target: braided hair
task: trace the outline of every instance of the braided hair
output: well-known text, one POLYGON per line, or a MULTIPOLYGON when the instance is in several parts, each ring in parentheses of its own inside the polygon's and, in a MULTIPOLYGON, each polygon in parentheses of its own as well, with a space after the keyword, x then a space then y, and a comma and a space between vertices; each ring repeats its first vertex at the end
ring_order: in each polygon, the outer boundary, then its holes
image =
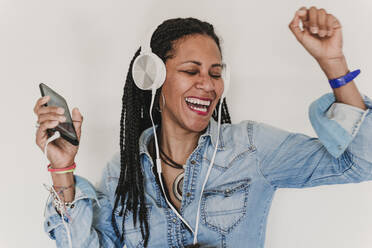
MULTIPOLYGON (((125 229, 124 222, 129 210, 133 215, 133 224, 135 227, 139 221, 140 228, 145 247, 147 246, 149 237, 148 215, 145 203, 144 188, 144 176, 140 162, 139 145, 139 140, 140 136, 144 130, 152 126, 149 111, 152 96, 150 91, 144 91, 138 88, 135 84, 132 75, 132 68, 134 60, 141 53, 139 48, 131 61, 128 71, 122 99, 122 109, 120 123, 120 156, 121 170, 118 184, 115 193, 115 201, 111 219, 114 230, 117 236, 120 237, 120 243, 124 240, 125 229), (121 235, 116 224, 115 210, 119 207, 120 202, 121 209, 118 216, 123 216, 122 227, 121 235)), ((206 35, 212 38, 216 43, 222 55, 219 39, 216 34, 212 25, 194 18, 175 18, 173 19, 168 19, 158 26, 152 36, 150 44, 152 51, 160 57, 164 63, 173 56, 174 48, 174 42, 189 35, 198 34, 206 35)), ((225 99, 222 101, 222 123, 231 123, 230 117, 225 99)), ((155 124, 161 125, 161 115, 157 109, 153 108, 152 114, 155 124)), ((160 89, 156 91, 154 106, 158 106, 160 89)), ((217 122, 217 111, 214 111, 212 116, 217 122)), ((218 109, 220 100, 215 108, 218 109)))

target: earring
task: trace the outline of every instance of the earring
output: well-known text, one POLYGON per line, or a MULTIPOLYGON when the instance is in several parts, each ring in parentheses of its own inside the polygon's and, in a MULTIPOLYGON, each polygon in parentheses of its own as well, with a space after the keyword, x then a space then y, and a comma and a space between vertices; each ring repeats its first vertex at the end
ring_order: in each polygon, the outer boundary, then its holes
MULTIPOLYGON (((162 92, 161 91, 161 95, 163 100, 163 108, 164 110, 165 102, 165 98, 162 92)), ((163 112, 162 111, 159 107, 157 108, 159 113, 163 112)))
POLYGON ((215 107, 213 114, 213 115, 217 117, 218 114, 216 110, 217 110, 215 107))

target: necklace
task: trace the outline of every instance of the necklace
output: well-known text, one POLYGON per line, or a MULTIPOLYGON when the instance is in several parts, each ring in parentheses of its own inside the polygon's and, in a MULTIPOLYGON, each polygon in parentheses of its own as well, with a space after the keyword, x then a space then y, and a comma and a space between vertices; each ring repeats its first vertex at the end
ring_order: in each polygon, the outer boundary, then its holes
MULTIPOLYGON (((174 195, 178 201, 182 201, 183 188, 184 176, 184 171, 186 167, 186 165, 181 165, 174 161, 168 156, 165 153, 161 148, 161 145, 159 144, 160 155, 160 159, 166 164, 174 168, 179 169, 183 169, 183 170, 176 178, 173 183, 172 190, 174 195)), ((153 138, 151 141, 152 145, 150 145, 151 149, 151 153, 154 154, 155 148, 155 143, 153 138)), ((157 129, 158 137, 160 132, 160 127, 158 131, 157 129)), ((153 156, 153 160, 154 158, 156 156, 153 156)))
POLYGON ((168 156, 167 156, 161 148, 159 145, 160 155, 160 157, 163 162, 172 167, 178 169, 183 169, 183 165, 179 164, 174 161, 168 156))
MULTIPOLYGON (((177 200, 182 201, 183 188, 184 176, 184 171, 177 176, 173 183, 172 189, 173 193, 177 200)), ((183 165, 179 164, 174 161, 168 156, 167 156, 161 148, 159 145, 160 155, 160 159, 166 164, 172 167, 172 168, 181 169, 185 170, 185 165, 183 165)))

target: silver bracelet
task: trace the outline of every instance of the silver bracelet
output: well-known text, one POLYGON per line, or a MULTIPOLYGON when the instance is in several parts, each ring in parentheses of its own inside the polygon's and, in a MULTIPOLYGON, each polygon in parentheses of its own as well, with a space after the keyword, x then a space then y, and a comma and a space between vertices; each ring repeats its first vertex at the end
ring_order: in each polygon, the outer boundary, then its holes
POLYGON ((66 213, 68 208, 72 209, 73 207, 74 209, 74 203, 72 202, 63 202, 58 195, 58 194, 62 194, 63 196, 63 191, 70 188, 71 187, 75 185, 73 184, 67 187, 61 186, 53 186, 51 187, 44 184, 45 188, 49 191, 53 198, 52 204, 58 212, 64 214, 66 213), (61 188, 58 192, 54 189, 56 188, 61 188))
POLYGON ((72 209, 73 207, 74 209, 74 204, 71 202, 63 202, 58 200, 58 197, 57 199, 53 193, 53 201, 52 203, 55 208, 59 213, 63 213, 64 214, 66 213, 68 208, 72 209))

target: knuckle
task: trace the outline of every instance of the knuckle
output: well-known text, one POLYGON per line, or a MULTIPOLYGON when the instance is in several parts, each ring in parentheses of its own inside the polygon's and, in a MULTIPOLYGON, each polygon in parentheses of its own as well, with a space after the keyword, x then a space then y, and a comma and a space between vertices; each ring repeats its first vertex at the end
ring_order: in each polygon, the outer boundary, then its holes
POLYGON ((41 114, 39 115, 38 116, 38 122, 41 123, 44 121, 45 115, 41 114))

